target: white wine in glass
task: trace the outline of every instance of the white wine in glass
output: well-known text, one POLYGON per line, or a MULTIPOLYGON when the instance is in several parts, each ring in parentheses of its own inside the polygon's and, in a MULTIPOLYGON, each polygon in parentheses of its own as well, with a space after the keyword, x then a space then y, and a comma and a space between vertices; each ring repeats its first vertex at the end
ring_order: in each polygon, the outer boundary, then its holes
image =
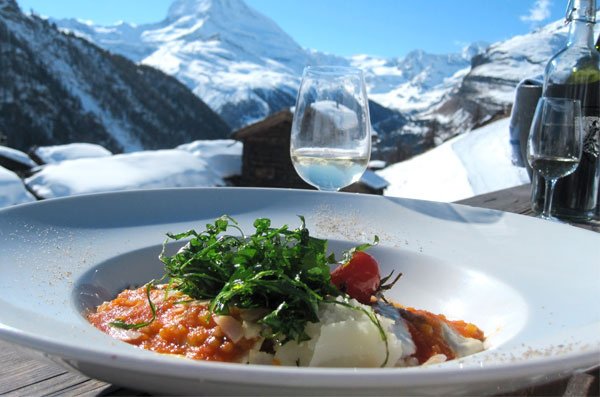
POLYGON ((336 191, 359 180, 366 169, 370 158, 371 146, 371 130, 368 103, 363 73, 359 68, 335 66, 305 67, 296 105, 292 126, 290 152, 292 161, 297 172, 303 180, 321 190, 336 191))
POLYGON ((582 113, 580 101, 566 98, 543 97, 539 99, 533 119, 527 144, 527 157, 532 169, 540 175, 545 181, 545 191, 544 208, 539 217, 547 220, 558 221, 558 219, 551 215, 554 187, 558 179, 574 172, 579 164, 582 154, 582 137, 583 133, 582 118, 582 113))

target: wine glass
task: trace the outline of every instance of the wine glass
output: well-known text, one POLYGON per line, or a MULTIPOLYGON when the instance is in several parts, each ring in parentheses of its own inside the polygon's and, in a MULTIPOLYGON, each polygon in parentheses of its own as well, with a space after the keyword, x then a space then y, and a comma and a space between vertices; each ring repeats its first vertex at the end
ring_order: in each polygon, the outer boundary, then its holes
POLYGON ((336 191, 359 180, 366 168, 370 158, 371 146, 371 129, 367 96, 363 73, 359 68, 338 66, 308 66, 304 70, 295 108, 291 132, 290 156, 296 171, 303 180, 320 190, 329 191, 336 191))
POLYGON ((545 181, 545 195, 543 212, 538 217, 548 220, 560 221, 551 215, 552 199, 555 184, 558 179, 574 172, 578 165, 582 155, 582 140, 583 132, 581 106, 580 101, 566 98, 541 97, 538 102, 529 134, 527 145, 527 157, 532 169, 539 173, 545 181))

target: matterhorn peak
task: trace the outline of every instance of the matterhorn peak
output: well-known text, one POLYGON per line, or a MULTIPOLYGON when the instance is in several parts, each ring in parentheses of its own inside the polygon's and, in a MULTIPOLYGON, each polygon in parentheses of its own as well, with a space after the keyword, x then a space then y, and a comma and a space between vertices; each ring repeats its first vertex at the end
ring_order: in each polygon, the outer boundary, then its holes
POLYGON ((168 12, 167 19, 173 21, 183 17, 196 16, 210 14, 216 14, 229 15, 238 13, 247 7, 243 0, 175 0, 170 7, 168 12))

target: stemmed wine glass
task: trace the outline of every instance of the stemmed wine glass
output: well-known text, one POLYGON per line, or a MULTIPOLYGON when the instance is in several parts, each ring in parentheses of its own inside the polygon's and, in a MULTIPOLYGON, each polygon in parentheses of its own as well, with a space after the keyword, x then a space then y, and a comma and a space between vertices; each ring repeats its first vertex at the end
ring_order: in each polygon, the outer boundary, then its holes
POLYGON ((539 217, 547 220, 560 221, 551 215, 552 199, 555 184, 558 179, 574 172, 578 165, 582 155, 582 141, 583 131, 581 106, 580 101, 566 98, 541 97, 538 102, 532 123, 527 144, 527 157, 532 169, 539 173, 545 180, 545 191, 544 208, 539 217))
POLYGON ((302 179, 320 190, 329 191, 336 191, 359 180, 366 168, 369 161, 371 149, 371 129, 367 96, 363 73, 359 68, 338 66, 309 66, 304 69, 302 80, 297 99, 292 125, 290 151, 292 161, 297 172, 302 179))

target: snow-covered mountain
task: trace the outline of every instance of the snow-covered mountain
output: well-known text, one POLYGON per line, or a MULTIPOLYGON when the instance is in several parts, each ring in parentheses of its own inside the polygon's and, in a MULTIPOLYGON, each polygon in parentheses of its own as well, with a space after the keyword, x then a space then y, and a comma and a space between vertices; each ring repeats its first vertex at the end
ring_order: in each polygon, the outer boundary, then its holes
MULTIPOLYGON (((441 102, 422 112, 419 117, 423 119, 436 119, 440 127, 439 135, 444 139, 486 123, 492 119, 507 116, 510 112, 514 98, 516 86, 521 79, 542 75, 546 64, 551 57, 567 44, 568 26, 561 20, 549 24, 530 33, 513 37, 507 40, 492 44, 483 52, 473 57, 471 68, 441 102)), ((596 38, 600 31, 600 24, 595 25, 596 38)), ((596 17, 600 21, 600 10, 596 17)))
MULTIPOLYGON (((108 50, 125 56, 137 62, 153 66, 178 78, 226 120, 233 129, 261 119, 270 114, 293 105, 303 68, 309 64, 323 64, 356 65, 365 68, 371 99, 396 113, 412 112, 426 108, 439 101, 448 90, 449 80, 459 71, 469 67, 472 55, 481 52, 483 45, 470 46, 463 54, 433 55, 418 50, 403 58, 385 59, 359 55, 350 59, 301 48, 293 39, 271 20, 246 5, 243 0, 175 0, 166 17, 160 22, 136 26, 125 23, 109 26, 100 26, 72 19, 55 21, 62 29, 88 39, 108 50)), ((373 112, 372 121, 379 132, 385 135, 400 129, 406 124, 406 119, 396 114, 373 112)))
POLYGON ((441 54, 429 54, 422 50, 414 50, 402 58, 394 58, 390 59, 361 55, 351 57, 352 64, 365 70, 370 98, 384 106, 410 114, 416 114, 430 108, 434 104, 440 101, 468 72, 470 68, 472 58, 484 52, 488 45, 483 42, 478 42, 464 48, 461 53, 441 54))
POLYGON ((0 0, 0 138, 12 147, 27 150, 34 145, 46 145, 79 141, 98 143, 115 152, 168 147, 198 139, 225 137, 230 130, 220 117, 176 79, 146 65, 137 65, 124 57, 112 54, 80 38, 62 33, 46 20, 23 14, 14 0, 0 0))
POLYGON ((363 55, 347 58, 303 49, 271 20, 246 5, 243 0, 175 0, 165 19, 156 23, 135 26, 124 23, 112 26, 99 26, 74 20, 56 20, 61 28, 82 36, 109 50, 123 55, 137 62, 154 66, 176 77, 187 85, 234 128, 259 120, 271 113, 293 104, 302 68, 307 64, 354 64, 366 70, 370 98, 383 106, 410 116, 416 123, 383 123, 380 134, 400 136, 408 132, 425 134, 432 129, 431 120, 435 120, 435 134, 442 140, 487 122, 493 118, 507 115, 510 110, 516 84, 523 78, 541 73, 549 57, 564 45, 567 27, 560 21, 530 33, 488 46, 484 43, 474 43, 461 53, 438 55, 416 50, 404 57, 388 59, 363 55))
POLYGON ((293 105, 302 69, 307 64, 326 64, 357 65, 366 71, 369 94, 372 101, 372 121, 381 139, 381 151, 377 153, 390 162, 395 162, 419 153, 451 137, 509 114, 514 96, 514 88, 521 79, 541 73, 547 60, 565 44, 566 28, 561 20, 531 33, 493 44, 475 43, 456 54, 430 54, 417 50, 402 58, 384 58, 362 55, 346 58, 304 49, 271 20, 246 5, 243 0, 175 0, 163 21, 137 26, 125 23, 109 26, 100 26, 72 19, 53 21, 62 29, 87 39, 110 51, 124 56, 136 62, 153 66, 179 79, 215 111, 234 129, 259 120, 272 113, 293 105))
MULTIPOLYGON (((165 19, 160 22, 136 26, 125 23, 106 27, 83 23, 75 20, 61 20, 56 22, 62 29, 73 32, 111 51, 125 56, 131 60, 155 67, 178 78, 216 111, 234 128, 256 121, 275 111, 293 105, 301 72, 304 66, 310 62, 310 54, 303 49, 271 20, 247 6, 242 0, 175 0, 171 6, 165 19)), ((337 62, 347 62, 342 59, 337 62)))
POLYGON ((421 50, 412 51, 403 58, 389 59, 362 55, 351 58, 352 64, 366 71, 366 79, 370 98, 388 108, 397 110, 406 115, 408 119, 401 127, 386 131, 380 138, 378 158, 382 158, 391 163, 402 161, 430 149, 440 142, 438 122, 428 115, 428 111, 446 98, 459 85, 470 70, 472 57, 485 51, 487 44, 480 41, 464 48, 461 54, 429 54, 421 50))

